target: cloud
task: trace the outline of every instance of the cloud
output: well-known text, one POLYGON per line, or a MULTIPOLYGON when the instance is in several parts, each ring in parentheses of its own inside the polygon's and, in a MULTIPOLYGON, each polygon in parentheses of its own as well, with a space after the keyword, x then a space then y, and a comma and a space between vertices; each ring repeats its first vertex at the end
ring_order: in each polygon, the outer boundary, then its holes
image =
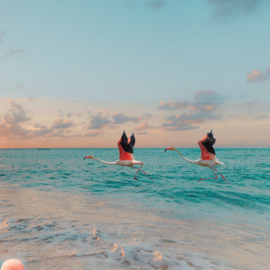
POLYGON ((223 102, 224 97, 223 97, 218 93, 209 89, 204 90, 196 91, 194 95, 194 98, 196 102, 205 103, 209 103, 211 104, 215 102, 223 102))
POLYGON ((92 130, 85 133, 72 134, 72 130, 66 130, 76 125, 69 119, 65 120, 61 119, 55 119, 50 127, 43 124, 38 123, 34 124, 31 128, 27 128, 23 127, 23 124, 30 121, 32 117, 28 117, 25 112, 21 105, 16 103, 12 100, 9 100, 9 106, 10 108, 4 115, 0 116, 0 137, 10 140, 22 139, 27 140, 39 137, 44 138, 50 138, 57 137, 61 138, 84 137, 92 137, 103 134, 105 133, 101 130, 92 130))
POLYGON ((35 128, 45 128, 47 126, 39 124, 35 124, 34 127, 35 128))
POLYGON ((112 116, 108 115, 104 115, 104 113, 111 114, 111 112, 107 110, 102 110, 96 115, 91 117, 90 122, 89 120, 90 124, 88 127, 88 129, 93 129, 100 130, 104 128, 107 129, 113 129, 118 128, 119 123, 120 124, 123 124, 128 122, 132 122, 136 123, 140 121, 143 118, 141 117, 132 117, 126 116, 122 113, 119 113, 115 112, 112 116), (112 117, 112 120, 109 119, 109 117, 112 117))
POLYGON ((153 115, 153 114, 148 113, 144 113, 143 116, 144 119, 148 119, 154 116, 153 115))
POLYGON ((107 114, 111 114, 111 111, 104 109, 100 110, 101 113, 107 114))
POLYGON ((249 14, 253 12, 260 4, 264 2, 264 0, 207 0, 208 4, 209 4, 215 8, 215 17, 219 17, 223 18, 230 17, 240 14, 249 14))
POLYGON ((74 122, 70 120, 69 119, 65 121, 66 120, 60 119, 57 119, 53 120, 52 130, 53 129, 66 129, 71 127, 74 126, 74 122))
POLYGON ((31 129, 27 129, 22 126, 23 124, 30 121, 32 117, 28 117, 25 112, 21 105, 16 103, 12 100, 9 100, 9 105, 10 109, 6 113, 0 117, 1 120, 0 125, 0 136, 9 139, 15 138, 19 138, 30 139, 36 137, 41 137, 45 136, 52 137, 60 136, 64 137, 62 130, 74 126, 74 122, 69 119, 65 121, 62 119, 55 119, 51 127, 45 126, 47 125, 36 123, 31 129))
POLYGON ((41 137, 51 134, 53 131, 53 129, 48 127, 44 125, 36 125, 34 126, 38 128, 34 130, 30 130, 32 131, 28 134, 28 139, 36 137, 41 137))
POLYGON ((59 117, 64 117, 64 115, 60 109, 58 111, 59 117))
POLYGON ((163 127, 167 130, 188 130, 196 129, 200 128, 197 126, 193 126, 189 124, 185 124, 181 119, 177 119, 180 117, 178 116, 172 116, 169 118, 165 119, 169 121, 169 123, 163 123, 162 126, 163 127))
POLYGON ((6 59, 14 56, 18 56, 19 57, 24 55, 25 53, 26 52, 22 49, 21 49, 13 50, 15 49, 11 49, 4 55, 3 59, 6 59))
POLYGON ((103 128, 108 129, 115 129, 119 128, 119 125, 113 124, 115 123, 111 123, 107 125, 103 128))
POLYGON ((90 124, 88 128, 89 129, 100 129, 113 122, 107 118, 109 117, 107 116, 102 116, 102 113, 100 112, 95 116, 91 117, 90 122, 89 120, 90 124))
POLYGON ((112 117, 114 121, 113 123, 116 124, 122 124, 128 122, 133 122, 137 123, 142 118, 138 117, 132 117, 126 116, 122 113, 116 113, 118 112, 114 113, 112 117))
POLYGON ((94 137, 99 135, 103 135, 105 133, 101 130, 97 130, 95 131, 89 131, 82 136, 85 137, 94 137))
POLYGON ((22 83, 19 83, 14 86, 16 88, 22 88, 26 86, 22 83))
POLYGON ((246 77, 247 81, 251 83, 254 82, 259 82, 264 81, 270 78, 270 66, 269 68, 264 71, 266 72, 263 72, 257 69, 252 70, 251 72, 246 75, 246 77))
POLYGON ((148 122, 144 122, 142 123, 138 126, 137 126, 133 129, 138 130, 144 130, 154 128, 147 123, 148 122))
POLYGON ((153 9, 159 9, 161 8, 167 4, 168 4, 166 0, 148 0, 146 4, 149 7, 153 9))
POLYGON ((73 113, 71 112, 69 113, 68 113, 65 115, 69 118, 72 117, 73 113))
POLYGON ((244 101, 246 102, 242 103, 242 106, 245 107, 252 107, 256 105, 257 103, 253 101, 244 101))
POLYGON ((4 35, 5 35, 7 31, 2 30, 0 33, 0 44, 4 42, 5 40, 4 39, 4 35))
POLYGON ((210 112, 218 109, 223 102, 224 101, 224 97, 214 91, 213 91, 209 89, 205 89, 207 90, 202 90, 195 92, 194 97, 195 102, 193 103, 192 104, 190 108, 191 111, 196 111, 199 113, 203 113, 209 115, 213 114, 210 112))
POLYGON ((259 119, 267 119, 269 117, 267 115, 263 114, 254 118, 259 119))
POLYGON ((162 128, 169 130, 183 130, 196 129, 200 126, 191 126, 193 125, 205 122, 207 120, 213 120, 213 119, 217 120, 222 118, 221 114, 217 112, 224 100, 224 98, 218 93, 209 89, 205 89, 207 90, 202 90, 195 92, 194 97, 195 102, 190 103, 189 110, 188 112, 180 115, 172 115, 164 119, 168 122, 162 123, 162 128))
POLYGON ((26 116, 26 114, 21 105, 17 104, 12 100, 9 100, 9 105, 10 109, 2 116, 1 117, 0 132, 0 136, 10 138, 15 136, 15 137, 19 136, 20 137, 27 136, 30 132, 30 131, 22 127, 20 124, 28 121, 32 119, 31 118, 26 116))
POLYGON ((227 117, 232 118, 238 117, 238 115, 230 115, 227 117))
POLYGON ((18 124, 14 124, 10 125, 6 124, 0 124, 0 137, 3 137, 11 139, 13 137, 18 137, 16 136, 22 137, 28 135, 30 131, 22 127, 18 124))
POLYGON ((158 108, 160 110, 175 110, 185 108, 189 106, 191 104, 187 102, 172 102, 170 99, 168 102, 164 102, 163 99, 158 108))
POLYGON ((198 111, 205 110, 213 110, 215 106, 216 107, 218 103, 223 102, 223 98, 220 94, 213 91, 209 89, 205 89, 207 90, 202 90, 195 92, 194 97, 195 102, 194 103, 184 102, 173 102, 170 100, 167 102, 162 101, 157 109, 162 110, 173 110, 182 109, 190 107, 191 110, 200 110, 198 111))
POLYGON ((11 109, 3 116, 2 115, 2 119, 4 123, 9 125, 22 123, 30 120, 31 118, 26 116, 26 114, 21 105, 17 104, 12 100, 9 100, 9 105, 11 109))

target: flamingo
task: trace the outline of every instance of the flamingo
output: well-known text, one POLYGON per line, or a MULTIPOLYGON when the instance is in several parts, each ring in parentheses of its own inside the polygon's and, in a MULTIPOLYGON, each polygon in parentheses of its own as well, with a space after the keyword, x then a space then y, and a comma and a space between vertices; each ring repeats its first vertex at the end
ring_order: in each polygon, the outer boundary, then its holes
POLYGON ((215 166, 220 165, 224 165, 223 163, 219 162, 217 158, 216 159, 215 151, 213 147, 214 144, 216 140, 213 136, 212 129, 210 133, 209 133, 200 141, 198 143, 201 150, 201 158, 197 160, 193 161, 186 158, 177 150, 173 147, 166 148, 165 151, 170 150, 178 152, 180 156, 190 163, 192 163, 205 167, 209 167, 214 174, 216 178, 206 178, 198 180, 198 182, 208 179, 216 179, 218 178, 214 170, 221 175, 224 180, 229 184, 225 177, 216 170, 215 166))
POLYGON ((94 159, 108 165, 117 165, 130 167, 134 168, 138 170, 135 175, 133 179, 138 180, 136 176, 140 170, 142 172, 146 175, 151 179, 151 177, 146 174, 143 170, 141 170, 143 163, 134 159, 133 152, 133 148, 135 144, 135 138, 134 134, 128 139, 126 135, 125 131, 124 131, 118 143, 119 153, 119 158, 117 161, 113 162, 107 162, 96 158, 90 155, 83 158, 85 159, 89 158, 90 159, 94 159), (141 165, 139 169, 133 166, 136 165, 141 165))

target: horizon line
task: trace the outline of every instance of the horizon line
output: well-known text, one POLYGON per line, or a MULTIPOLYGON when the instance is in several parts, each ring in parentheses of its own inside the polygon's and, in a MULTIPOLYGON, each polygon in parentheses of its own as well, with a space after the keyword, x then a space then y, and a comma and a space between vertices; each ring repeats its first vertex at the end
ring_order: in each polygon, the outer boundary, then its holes
MULTIPOLYGON (((27 148, 1 148, 0 146, 0 150, 21 150, 25 149, 34 150, 38 150, 59 149, 118 149, 118 147, 72 147, 62 147, 58 148, 50 147, 51 148, 46 147, 42 148, 43 147, 27 148)), ((215 149, 255 149, 270 149, 270 147, 215 147, 215 149)), ((165 147, 138 147, 134 149, 162 149, 165 147)), ((177 147, 175 148, 190 149, 201 149, 198 147, 177 147)))

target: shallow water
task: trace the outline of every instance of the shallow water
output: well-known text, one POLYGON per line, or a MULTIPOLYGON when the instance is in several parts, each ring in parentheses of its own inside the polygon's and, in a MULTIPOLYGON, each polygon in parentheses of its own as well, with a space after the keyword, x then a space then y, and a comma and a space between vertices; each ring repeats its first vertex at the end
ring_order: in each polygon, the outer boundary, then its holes
MULTIPOLYGON (((82 160, 85 155, 92 155, 107 161, 115 161, 118 157, 118 149, 27 149, 23 150, 1 150, 0 177, 1 184, 0 195, 0 263, 11 256, 21 259, 29 269, 193 269, 269 269, 270 227, 269 223, 270 197, 269 173, 270 169, 270 149, 217 149, 216 153, 220 161, 226 164, 216 168, 228 179, 229 185, 221 178, 196 182, 201 178, 213 177, 210 170, 186 162, 177 153, 169 151, 165 153, 163 149, 135 149, 135 159, 144 162, 144 169, 154 181, 149 180, 144 174, 138 173, 138 181, 134 180, 135 169, 106 165, 93 160, 82 160)), ((182 149, 181 153, 191 159, 197 159, 200 155, 200 149, 182 149)))

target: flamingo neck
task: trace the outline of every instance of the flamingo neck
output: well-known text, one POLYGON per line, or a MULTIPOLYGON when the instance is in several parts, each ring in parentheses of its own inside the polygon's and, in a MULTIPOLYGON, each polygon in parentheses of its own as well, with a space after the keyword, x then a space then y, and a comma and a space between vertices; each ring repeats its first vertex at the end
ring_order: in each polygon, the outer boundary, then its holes
POLYGON ((108 165, 117 165, 117 161, 113 162, 107 162, 94 157, 92 158, 94 159, 108 165))
POLYGON ((187 161, 191 163, 196 163, 196 161, 193 161, 186 158, 177 150, 175 148, 176 153, 177 151, 181 157, 187 161))

